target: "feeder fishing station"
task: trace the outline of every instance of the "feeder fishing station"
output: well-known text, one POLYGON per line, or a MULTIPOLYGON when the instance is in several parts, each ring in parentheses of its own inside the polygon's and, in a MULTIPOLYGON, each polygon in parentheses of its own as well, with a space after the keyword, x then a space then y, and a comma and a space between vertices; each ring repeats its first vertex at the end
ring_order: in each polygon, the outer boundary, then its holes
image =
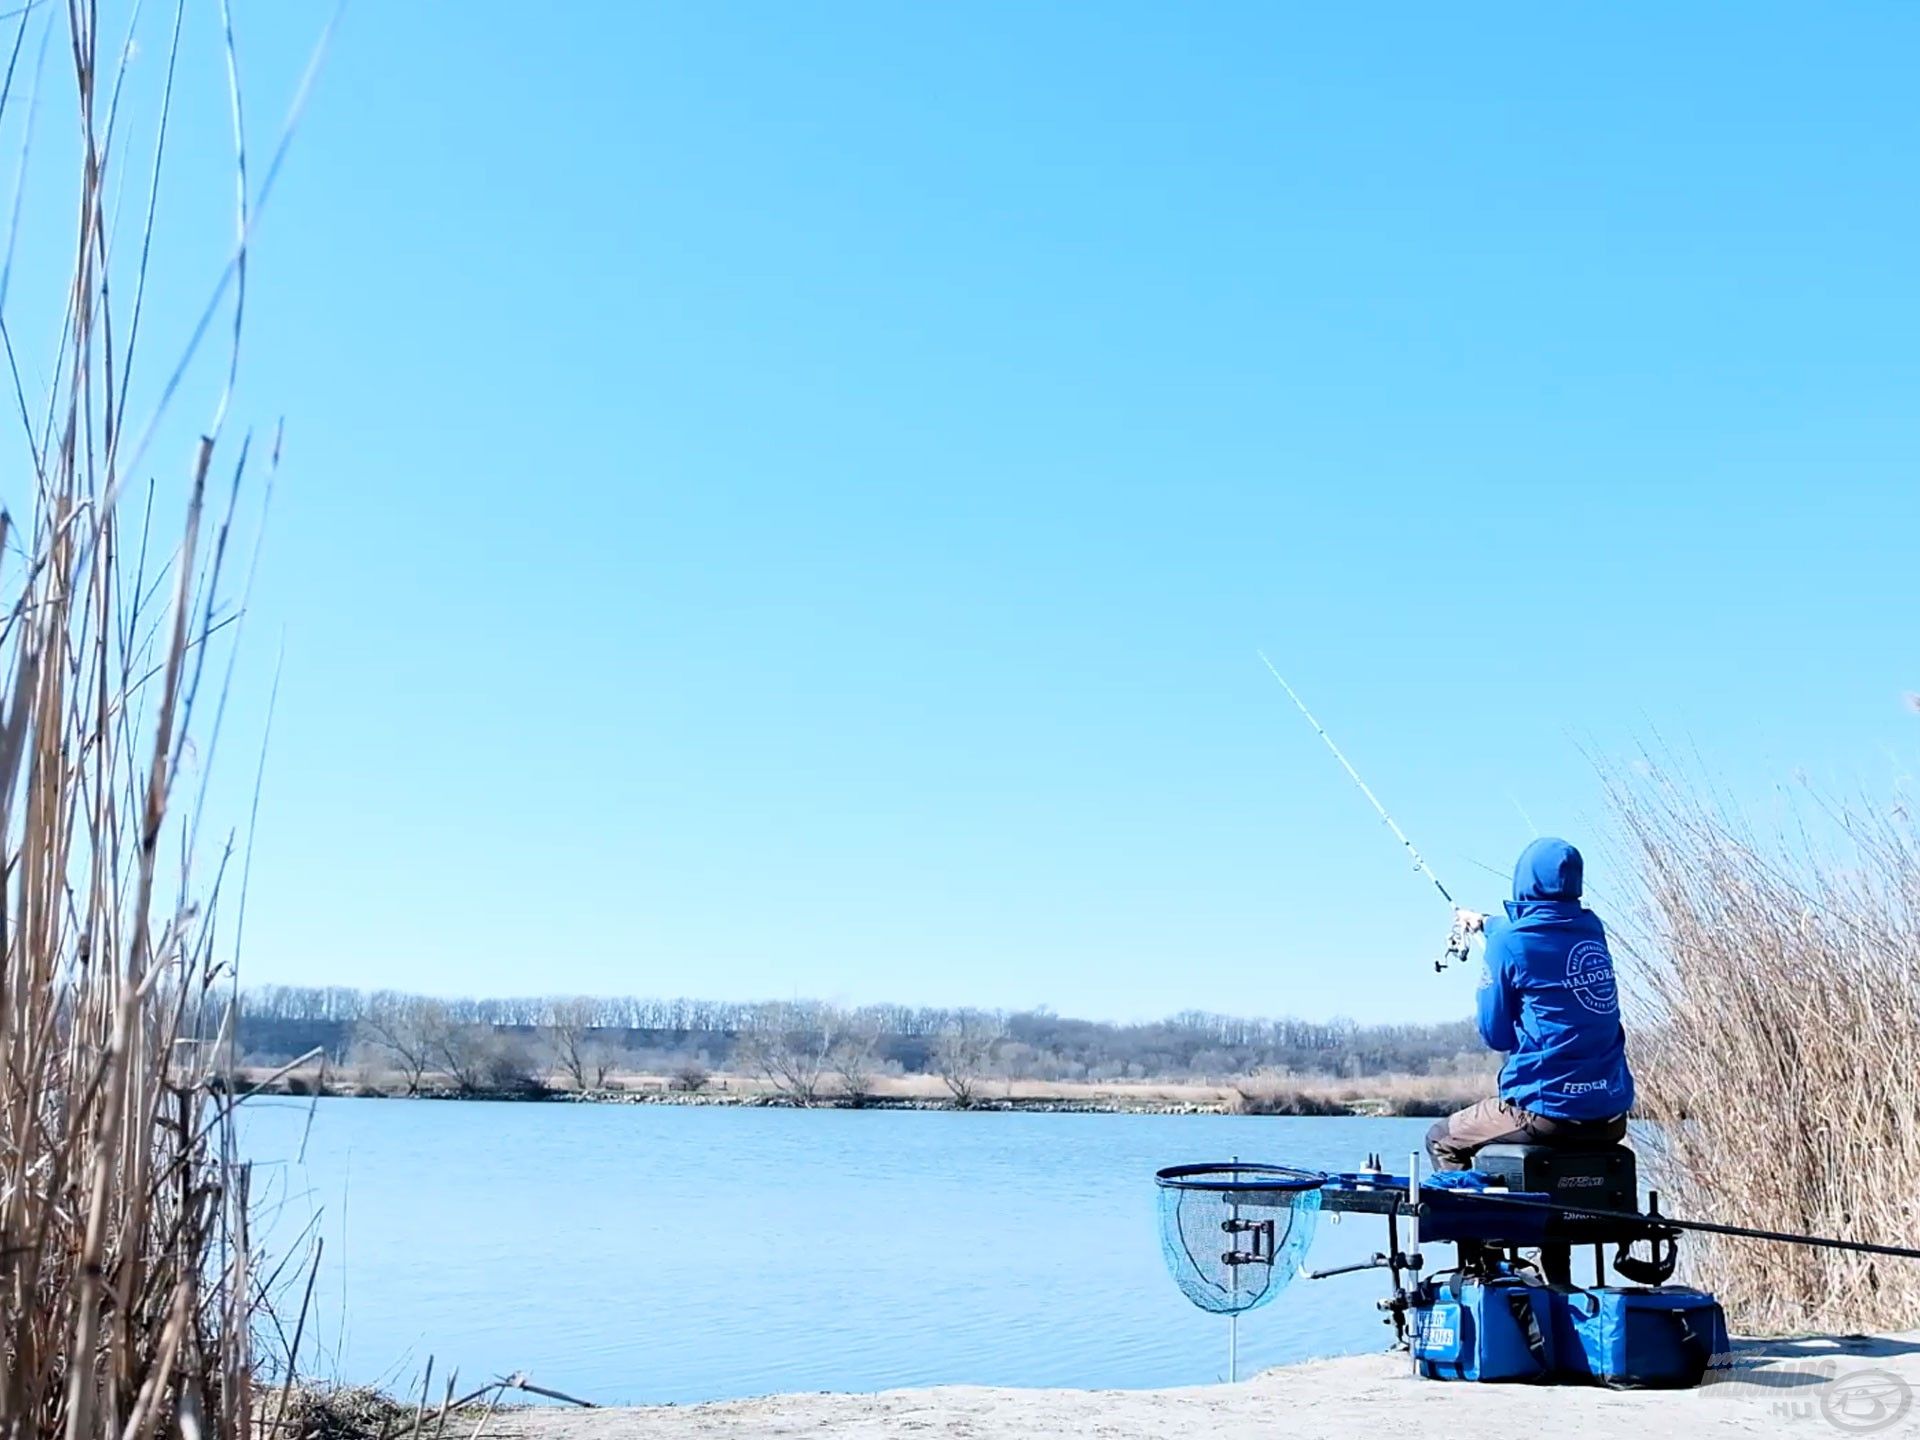
POLYGON ((1707 1292, 1671 1283, 1682 1235, 1695 1232, 1920 1260, 1920 1249, 1683 1219, 1663 1214, 1656 1192, 1640 1203, 1635 1154, 1629 1146, 1508 1144, 1483 1147, 1472 1171, 1422 1174, 1421 1154, 1410 1154, 1405 1172, 1389 1174, 1373 1156, 1360 1171, 1330 1172, 1239 1162, 1173 1165, 1156 1173, 1162 1255, 1179 1287, 1199 1308, 1229 1317, 1229 1379, 1237 1379, 1237 1316, 1273 1301, 1290 1283, 1378 1269, 1388 1283, 1377 1307, 1416 1375, 1435 1380, 1602 1384, 1616 1388, 1679 1388, 1698 1384, 1711 1369, 1730 1363, 1731 1347, 1721 1307, 1707 1292), (1385 1247, 1363 1261, 1315 1271, 1304 1264, 1322 1214, 1376 1217, 1385 1247))
MULTIPOLYGON (((1707 1292, 1672 1283, 1681 1236, 1694 1232, 1919 1260, 1920 1249, 1683 1219, 1663 1214, 1655 1192, 1641 1205, 1636 1156, 1626 1144, 1562 1142, 1487 1145, 1474 1153, 1474 1169, 1422 1175, 1422 1155, 1414 1151, 1403 1173, 1388 1173, 1375 1155, 1358 1171, 1330 1173, 1272 1164, 1219 1163, 1174 1165, 1156 1173, 1162 1254, 1182 1291, 1200 1308, 1229 1316, 1229 1376, 1237 1379, 1237 1316, 1272 1301, 1297 1276, 1313 1280, 1368 1270, 1384 1271, 1388 1287, 1378 1307, 1418 1376, 1441 1380, 1595 1383, 1621 1388, 1690 1387, 1730 1359, 1731 1347, 1721 1306, 1707 1292), (1370 1259, 1316 1271, 1303 1264, 1322 1213, 1378 1217, 1385 1246, 1370 1259), (1574 1273, 1589 1254, 1591 1283, 1577 1284, 1574 1273)), ((1472 926, 1447 887, 1292 686, 1262 652, 1261 660, 1455 919, 1436 971, 1471 960, 1472 926)))

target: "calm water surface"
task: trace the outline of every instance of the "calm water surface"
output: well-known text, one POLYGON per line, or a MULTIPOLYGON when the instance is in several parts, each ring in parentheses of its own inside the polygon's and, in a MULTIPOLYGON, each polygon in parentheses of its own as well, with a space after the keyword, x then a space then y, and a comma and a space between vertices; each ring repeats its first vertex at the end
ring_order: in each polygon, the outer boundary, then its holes
MULTIPOLYGON (((870 1112, 385 1100, 261 1101, 246 1106, 242 1140, 269 1208, 268 1244, 289 1247, 310 1222, 326 1238, 309 1367, 348 1381, 404 1382, 428 1359, 478 1382, 510 1370, 601 1403, 683 1402, 786 1391, 857 1390, 950 1383, 1028 1386, 1142 1387, 1206 1383, 1224 1375, 1227 1322, 1191 1308, 1161 1268, 1151 1174, 1162 1165, 1233 1157, 1351 1170, 1373 1149, 1398 1168, 1429 1122, 1402 1120, 870 1112)), ((1242 1369, 1384 1347, 1379 1274, 1296 1284, 1240 1325, 1242 1369)), ((1384 1244, 1376 1224, 1321 1222, 1313 1265, 1363 1258, 1384 1244)))

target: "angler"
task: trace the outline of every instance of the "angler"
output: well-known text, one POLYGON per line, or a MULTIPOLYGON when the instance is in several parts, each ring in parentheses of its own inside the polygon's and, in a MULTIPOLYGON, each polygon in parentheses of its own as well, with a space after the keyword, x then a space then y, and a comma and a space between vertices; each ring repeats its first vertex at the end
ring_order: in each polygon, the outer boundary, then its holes
POLYGON ((1607 1145, 1623 1139, 1634 1096, 1613 964, 1601 919, 1582 903, 1583 863, 1579 850, 1562 839, 1534 840, 1519 857, 1504 918, 1459 910, 1455 928, 1486 934, 1485 957, 1477 994, 1477 1027, 1488 1048, 1507 1054, 1497 1095, 1437 1122, 1427 1134, 1427 1148, 1437 1171, 1465 1171, 1478 1151, 1490 1144, 1607 1145))

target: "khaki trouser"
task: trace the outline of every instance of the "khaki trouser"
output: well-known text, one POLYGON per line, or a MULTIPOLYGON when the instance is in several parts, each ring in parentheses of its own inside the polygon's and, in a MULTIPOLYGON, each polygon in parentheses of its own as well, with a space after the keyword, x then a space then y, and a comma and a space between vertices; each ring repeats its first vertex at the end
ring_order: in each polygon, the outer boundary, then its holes
POLYGON ((1436 1170, 1457 1171, 1470 1169, 1474 1154, 1485 1145, 1500 1143, 1573 1144, 1606 1144, 1618 1142, 1626 1134, 1626 1116, 1580 1121, 1558 1120, 1533 1114, 1502 1099, 1487 1099, 1434 1123, 1427 1134, 1427 1148, 1436 1170))

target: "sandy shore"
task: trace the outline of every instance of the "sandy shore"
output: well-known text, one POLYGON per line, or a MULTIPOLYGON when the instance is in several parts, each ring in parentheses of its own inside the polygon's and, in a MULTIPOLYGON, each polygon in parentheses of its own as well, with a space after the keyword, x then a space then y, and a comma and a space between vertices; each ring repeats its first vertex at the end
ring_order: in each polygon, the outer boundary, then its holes
POLYGON ((1157 1391, 1041 1391, 947 1388, 865 1395, 796 1395, 699 1406, 593 1410, 538 1409, 496 1416, 489 1432, 520 1440, 741 1440, 747 1437, 962 1437, 966 1440, 1028 1440, 1053 1436, 1108 1440, 1164 1440, 1188 1436, 1219 1440, 1347 1440, 1393 1440, 1549 1436, 1578 1440, 1659 1436, 1920 1436, 1920 1332, 1904 1336, 1742 1342, 1735 1367, 1694 1391, 1618 1392, 1589 1388, 1446 1384, 1413 1379, 1404 1356, 1350 1357, 1276 1369, 1240 1385, 1157 1391))

